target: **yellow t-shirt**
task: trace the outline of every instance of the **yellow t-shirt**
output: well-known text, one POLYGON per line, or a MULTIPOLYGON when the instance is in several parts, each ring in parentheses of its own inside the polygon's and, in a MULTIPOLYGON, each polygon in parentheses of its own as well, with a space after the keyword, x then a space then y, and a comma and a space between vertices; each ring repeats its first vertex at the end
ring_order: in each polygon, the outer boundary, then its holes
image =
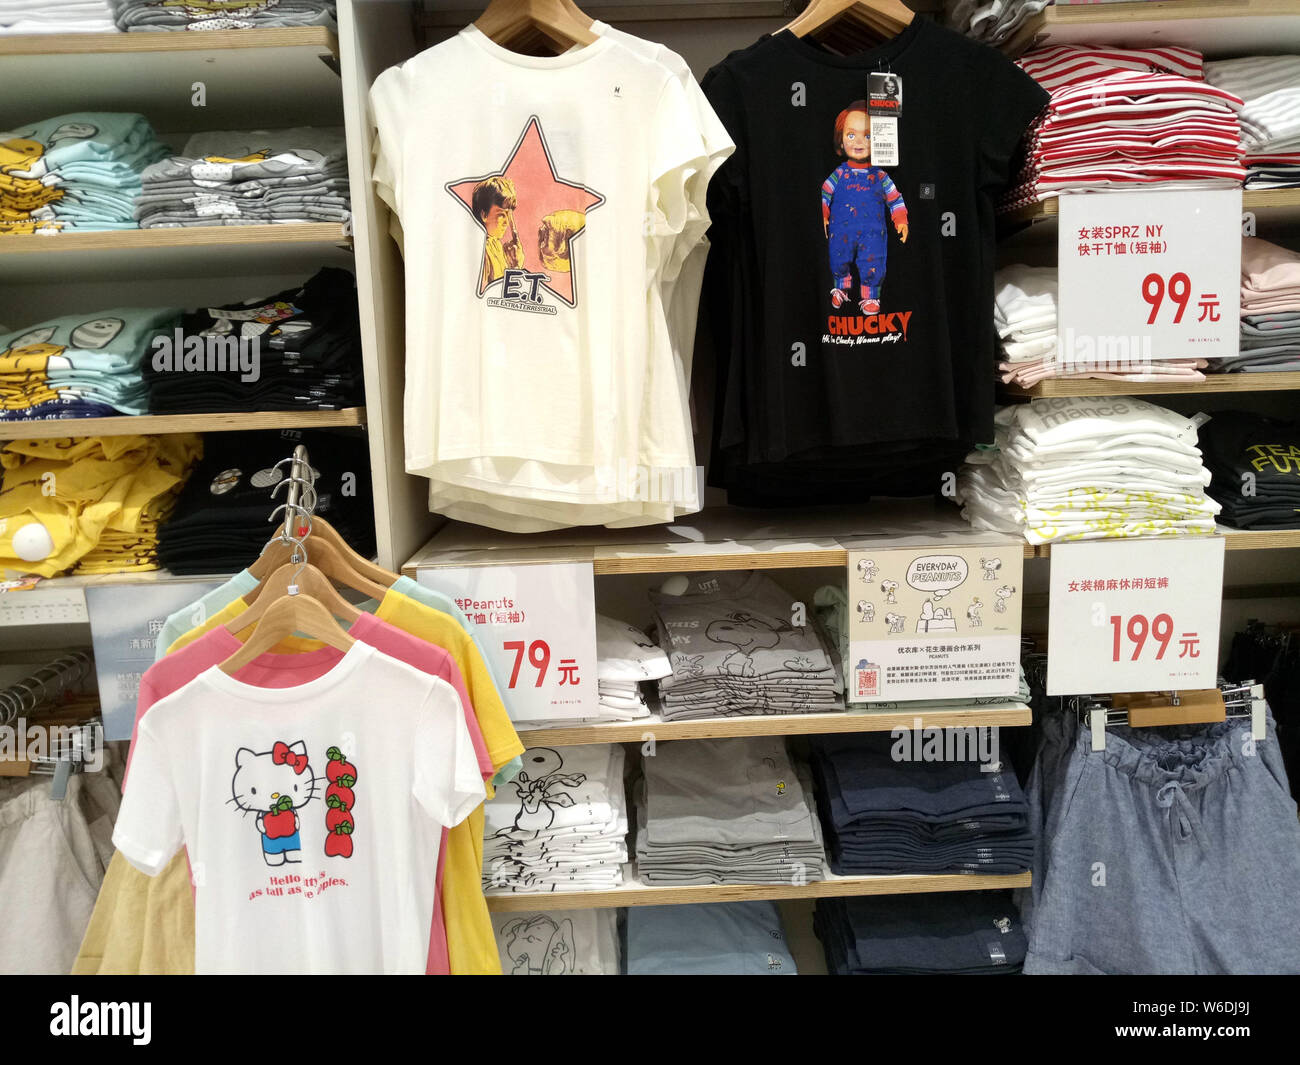
MULTIPOLYGON (((459 668, 494 770, 498 770, 524 752, 489 670, 471 636, 456 619, 390 589, 376 608, 374 616, 448 652, 459 668)), ((501 974, 500 961, 482 887, 484 812, 482 804, 467 819, 448 831, 443 869, 442 908, 452 974, 501 974)), ((246 601, 237 598, 202 624, 177 638, 167 650, 172 653, 219 625, 225 624, 249 608, 246 601)))

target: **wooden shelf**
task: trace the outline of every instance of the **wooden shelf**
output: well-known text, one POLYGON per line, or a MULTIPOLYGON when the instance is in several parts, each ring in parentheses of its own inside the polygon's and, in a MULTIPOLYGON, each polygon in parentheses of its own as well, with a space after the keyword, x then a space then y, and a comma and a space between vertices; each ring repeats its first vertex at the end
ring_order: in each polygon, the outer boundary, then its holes
POLYGON ((366 411, 363 406, 333 411, 284 411, 182 415, 149 415, 83 419, 67 419, 24 422, 0 422, 0 440, 41 439, 94 436, 159 435, 194 432, 198 433, 290 428, 315 428, 366 425, 366 411))
POLYGON ((326 264, 351 264, 350 241, 339 223, 296 223, 268 225, 191 227, 24 235, 0 234, 0 281, 13 285, 55 280, 89 280, 117 278, 170 278, 247 272, 261 275, 302 270, 313 271, 326 264))
MULTIPOLYGON (((744 18, 749 19, 767 18, 787 20, 795 13, 786 0, 732 0, 728 2, 714 2, 710 0, 678 0, 678 2, 604 3, 585 4, 582 9, 589 17, 610 23, 744 18)), ((428 28, 459 29, 477 19, 482 13, 482 4, 477 8, 464 6, 449 10, 440 3, 426 8, 421 15, 421 23, 428 28)))
POLYGON ((1216 393, 1246 393, 1300 390, 1300 372, 1239 372, 1234 373, 1207 375, 1206 380, 1201 382, 1174 380, 1167 382, 1129 382, 1101 379, 1047 379, 1027 389, 1012 385, 1001 385, 1000 390, 1007 396, 1025 398, 1084 396, 1199 394, 1216 393))
POLYGON ((1038 45, 1089 44, 1135 47, 1162 45, 1180 45, 1200 50, 1209 58, 1244 55, 1285 53, 1300 49, 1300 6, 1293 0, 1171 0, 1148 2, 1052 5, 1029 20, 999 48, 1014 56, 1038 45))
MULTIPOLYGON (((415 579, 421 568, 567 562, 590 562, 598 575, 828 567, 847 567, 849 549, 873 540, 909 537, 908 542, 991 542, 1007 537, 973 531, 954 507, 922 502, 893 500, 856 508, 817 507, 798 511, 727 508, 708 509, 669 525, 626 530, 576 529, 533 535, 515 535, 455 522, 449 523, 403 566, 403 572, 415 579)), ((1033 547, 1026 544, 1024 557, 1033 557, 1033 547)))
MULTIPOLYGON (((1267 550, 1300 548, 1300 529, 1288 530, 1248 531, 1219 526, 1219 532, 1225 537, 1225 550, 1267 550)), ((1037 558, 1050 557, 1052 544, 1037 545, 1037 558)))
POLYGON ((658 741, 755 736, 803 735, 888 731, 895 729, 1021 726, 1033 723, 1030 707, 1009 699, 1006 705, 876 710, 860 708, 834 712, 752 716, 665 722, 658 715, 627 722, 610 722, 559 728, 517 729, 528 746, 572 746, 611 743, 641 743, 649 733, 658 741))
POLYGON ((972 874, 936 875, 856 876, 836 877, 804 884, 669 886, 653 886, 634 881, 611 890, 499 895, 487 895, 488 909, 497 912, 650 906, 701 903, 828 898, 1012 889, 1031 886, 1031 873, 991 876, 972 874))
MULTIPOLYGON (((1300 188, 1252 190, 1243 191, 1242 202, 1243 212, 1263 213, 1265 223, 1271 221, 1289 224, 1300 220, 1300 188)), ((1038 226, 1044 223, 1056 223, 1059 216, 1059 197, 1053 197, 995 216, 999 231, 1010 231, 1021 226, 1038 226)), ((1097 195, 1120 194, 1125 190, 1109 190, 1097 195)), ((1296 46, 1300 50, 1300 40, 1296 46)))
POLYGON ((286 127, 298 125, 342 125, 341 87, 338 72, 338 41, 324 26, 220 31, 36 35, 0 37, 0 128, 8 129, 63 113, 89 110, 143 112, 160 133, 201 129, 286 127), (194 83, 202 82, 207 92, 204 107, 191 105, 194 83))
POLYGON ((146 586, 177 583, 214 582, 223 583, 231 578, 232 574, 194 575, 177 576, 164 569, 144 572, 55 577, 42 580, 30 590, 0 592, 0 629, 15 627, 24 629, 40 625, 63 624, 88 624, 89 618, 85 597, 85 588, 107 586, 146 586))

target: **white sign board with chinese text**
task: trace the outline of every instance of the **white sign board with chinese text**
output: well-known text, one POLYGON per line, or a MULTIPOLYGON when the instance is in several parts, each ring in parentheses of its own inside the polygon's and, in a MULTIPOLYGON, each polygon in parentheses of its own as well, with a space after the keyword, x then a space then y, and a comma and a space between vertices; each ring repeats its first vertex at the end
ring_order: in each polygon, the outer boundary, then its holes
POLYGON ((596 635, 593 568, 590 562, 423 568, 418 573, 418 582, 453 599, 469 620, 481 652, 488 661, 512 721, 521 722, 596 715, 598 709, 596 635))
POLYGON ((1240 326, 1241 189, 1062 194, 1059 205, 1058 364, 1067 373, 1070 363, 1100 363, 1120 370, 1151 361, 1237 355, 1240 326))
POLYGON ((1051 557, 1047 693, 1051 695, 1096 694, 1212 688, 1216 685, 1225 542, 1221 536, 1207 537, 1168 537, 1053 544, 1051 557))
POLYGON ((868 547, 849 551, 848 588, 850 658, 847 699, 850 704, 956 698, 995 698, 1015 695, 1018 689, 1021 624, 1023 545, 1020 540, 972 545, 957 544, 868 547))
POLYGON ((194 628, 208 619, 195 605, 202 596, 220 586, 221 581, 182 581, 92 586, 85 588, 85 601, 90 624, 105 740, 111 741, 131 739, 136 714, 139 684, 143 674, 154 662, 156 640, 168 615, 194 606, 195 612, 188 620, 194 628))

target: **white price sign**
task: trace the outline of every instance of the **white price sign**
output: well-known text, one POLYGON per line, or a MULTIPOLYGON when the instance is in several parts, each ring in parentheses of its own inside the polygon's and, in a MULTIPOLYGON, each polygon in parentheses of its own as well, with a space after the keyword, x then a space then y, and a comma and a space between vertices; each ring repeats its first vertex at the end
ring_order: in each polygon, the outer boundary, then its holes
POLYGON ((1052 546, 1051 561, 1047 693, 1060 695, 1206 689, 1216 685, 1225 541, 1216 537, 1157 538, 1058 544, 1052 546))
POLYGON ((1103 363, 1120 369, 1147 361, 1237 355, 1240 329, 1241 189, 1061 195, 1058 238, 1059 271, 1058 360, 1067 371, 1070 362, 1103 363))
POLYGON ((590 563, 548 564, 421 568, 417 581, 452 598, 474 626, 477 641, 491 667, 512 720, 521 722, 596 715, 598 709, 596 635, 593 570, 590 563))

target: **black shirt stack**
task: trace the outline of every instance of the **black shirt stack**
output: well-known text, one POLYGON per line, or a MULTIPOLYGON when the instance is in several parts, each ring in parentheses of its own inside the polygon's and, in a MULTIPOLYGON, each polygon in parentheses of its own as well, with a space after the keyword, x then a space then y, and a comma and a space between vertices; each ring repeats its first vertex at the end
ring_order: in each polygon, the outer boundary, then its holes
MULTIPOLYGON (((236 573, 255 560, 278 526, 267 521, 274 508, 285 501, 287 487, 270 496, 276 480, 266 472, 301 444, 307 446, 310 464, 317 470, 315 514, 326 519, 357 552, 369 558, 375 553, 375 534, 369 452, 365 433, 345 430, 272 430, 242 433, 210 433, 205 436, 203 461, 193 471, 170 519, 159 529, 158 553, 161 563, 174 574, 236 573)), ((280 466, 280 479, 288 475, 289 465, 280 466)))
POLYGON ((985 772, 972 747, 975 730, 935 730, 945 745, 934 749, 933 755, 953 754, 947 761, 928 760, 927 733, 909 733, 899 740, 888 734, 851 734, 817 737, 811 741, 811 762, 826 845, 834 873, 841 875, 940 874, 969 873, 1012 875, 1029 870, 1032 860, 1033 837, 1028 827, 1028 805, 1014 771, 1004 755, 993 754, 1001 762, 996 772, 985 772), (961 750, 948 741, 965 732, 961 750))
POLYGON ((1028 942, 1016 907, 1006 892, 961 893, 840 898, 818 900, 813 926, 825 949, 829 972, 836 975, 1014 974, 1022 970, 1028 942))
POLYGON ((301 286, 263 298, 186 313, 180 326, 183 339, 198 337, 211 348, 210 340, 237 339, 245 351, 256 351, 256 361, 245 355, 242 370, 232 367, 233 356, 221 361, 208 356, 200 369, 191 362, 177 369, 155 358, 146 360, 144 368, 151 414, 181 414, 291 410, 335 410, 360 404, 363 393, 361 349, 355 278, 345 270, 326 267, 301 286))
POLYGON ((1242 529, 1260 530, 1300 528, 1300 424, 1272 419, 1251 412, 1227 411, 1217 413, 1197 432, 1204 462, 1213 476, 1207 492, 1224 506, 1218 520, 1222 524, 1242 529))
POLYGON ((705 297, 719 365, 711 483, 726 488, 734 505, 766 505, 854 501, 868 495, 931 495, 972 444, 991 441, 995 388, 986 370, 993 360, 994 197, 1005 184, 1018 139, 1049 99, 1043 89, 1002 55, 918 16, 899 36, 871 51, 843 57, 785 31, 732 54, 707 74, 703 89, 738 147, 710 186, 711 242, 705 297), (864 133, 882 141, 886 128, 862 110, 871 74, 882 72, 900 96, 898 165, 874 167, 862 147, 864 133))

